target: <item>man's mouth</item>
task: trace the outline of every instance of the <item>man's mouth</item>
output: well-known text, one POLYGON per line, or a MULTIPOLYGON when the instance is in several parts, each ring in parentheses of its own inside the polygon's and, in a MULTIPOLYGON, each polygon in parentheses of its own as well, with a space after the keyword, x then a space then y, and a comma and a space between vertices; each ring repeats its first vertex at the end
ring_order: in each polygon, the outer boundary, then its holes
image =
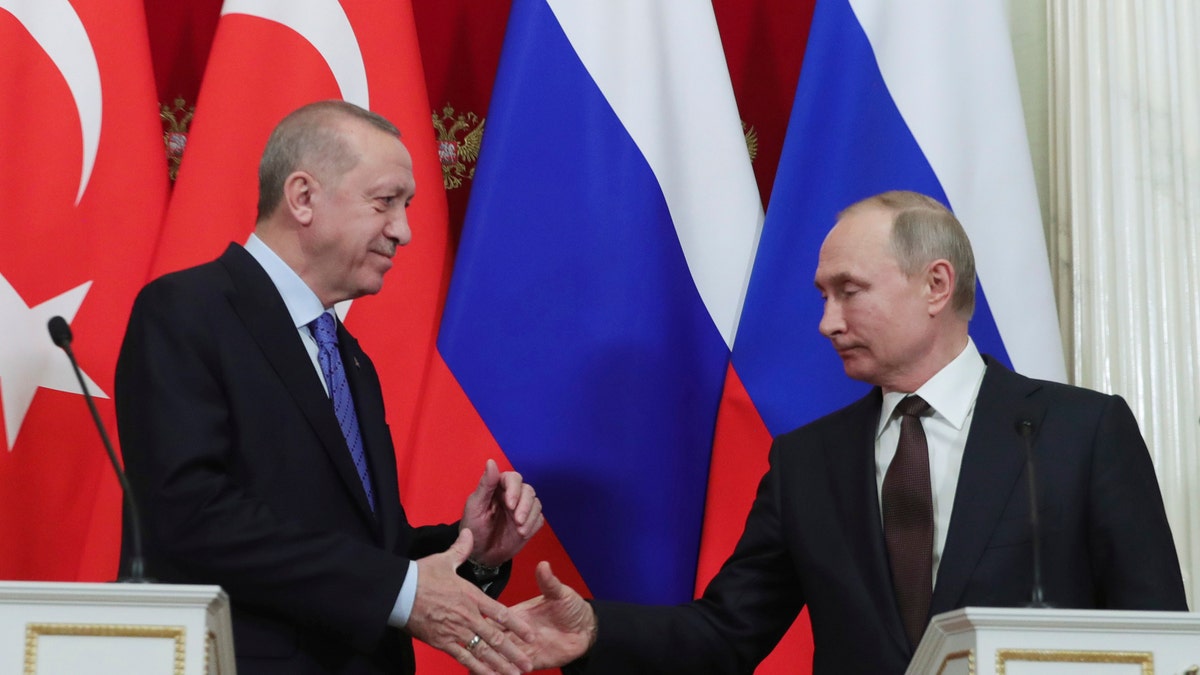
POLYGON ((838 354, 843 358, 848 356, 861 349, 861 345, 835 345, 835 348, 838 354))

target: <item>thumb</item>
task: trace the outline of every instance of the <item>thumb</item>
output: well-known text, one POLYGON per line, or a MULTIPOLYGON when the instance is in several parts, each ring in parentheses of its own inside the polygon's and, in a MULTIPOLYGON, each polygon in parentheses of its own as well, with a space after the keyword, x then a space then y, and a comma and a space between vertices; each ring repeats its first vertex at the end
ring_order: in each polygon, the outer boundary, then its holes
POLYGON ((486 500, 490 500, 493 494, 500 482, 500 474, 497 463, 492 459, 488 459, 485 466, 485 470, 482 475, 474 493, 486 500))
POLYGON ((551 600, 558 600, 567 597, 569 590, 553 573, 549 561, 542 561, 538 563, 535 572, 536 580, 542 595, 551 600))
POLYGON ((454 543, 447 549, 447 553, 450 554, 455 568, 459 567, 466 562, 473 548, 473 534, 469 528, 462 528, 459 532, 458 536, 454 543))

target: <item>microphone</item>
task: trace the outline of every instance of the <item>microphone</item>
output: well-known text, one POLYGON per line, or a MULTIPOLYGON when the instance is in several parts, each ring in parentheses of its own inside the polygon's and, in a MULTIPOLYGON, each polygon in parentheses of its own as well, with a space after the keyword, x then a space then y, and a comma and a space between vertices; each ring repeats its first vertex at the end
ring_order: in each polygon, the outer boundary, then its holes
POLYGON ((130 523, 132 538, 132 552, 130 564, 130 576, 119 581, 135 583, 149 583, 153 580, 146 577, 142 541, 140 518, 133 492, 126 475, 119 462, 81 371, 71 348, 72 332, 67 322, 60 316, 53 316, 48 323, 48 328, 52 341, 66 353, 78 380, 83 394, 119 482, 130 514, 130 523))
POLYGON ((1032 542, 1032 554, 1033 580, 1031 601, 1025 606, 1031 608, 1048 608, 1052 606, 1043 600, 1044 592, 1042 578, 1040 518, 1038 506, 1033 439, 1035 429, 1034 422, 1022 415, 1015 424, 1015 430, 1023 438, 1026 457, 1027 486, 1029 495, 1030 523, 1032 542))

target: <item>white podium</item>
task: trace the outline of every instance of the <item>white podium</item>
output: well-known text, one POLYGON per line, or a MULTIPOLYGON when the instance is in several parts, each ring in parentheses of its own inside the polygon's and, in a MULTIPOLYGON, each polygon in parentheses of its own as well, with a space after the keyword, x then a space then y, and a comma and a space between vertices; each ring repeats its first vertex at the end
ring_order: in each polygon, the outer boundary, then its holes
POLYGON ((218 586, 155 584, 19 582, 0 581, 0 673, 32 675, 236 675, 228 598, 218 586))
POLYGON ((967 608, 936 615, 917 649, 906 675, 1200 675, 1200 613, 1181 612, 994 608, 967 608))

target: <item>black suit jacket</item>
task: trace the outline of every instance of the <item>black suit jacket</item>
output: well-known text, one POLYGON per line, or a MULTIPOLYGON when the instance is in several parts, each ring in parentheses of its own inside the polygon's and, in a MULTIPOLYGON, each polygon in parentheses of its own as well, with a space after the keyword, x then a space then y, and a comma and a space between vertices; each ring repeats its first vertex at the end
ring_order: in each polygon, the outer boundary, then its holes
MULTIPOLYGON (((376 494, 377 512, 372 514, 329 400, 278 291, 260 265, 242 247, 233 245, 216 261, 157 279, 137 297, 119 357, 115 389, 119 431, 126 467, 144 519, 148 574, 163 582, 219 584, 230 594, 239 673, 413 673, 412 640, 385 624, 406 575, 409 560, 447 549, 457 535, 455 525, 415 528, 409 525, 399 499, 395 459, 376 370, 356 342, 339 323, 339 346, 353 395, 376 494)), ((123 563, 128 564, 129 527, 123 545, 123 563)))
MULTIPOLYGON (((814 675, 903 674, 912 656, 893 594, 877 494, 873 440, 883 399, 878 388, 850 406, 777 438, 741 540, 700 600, 678 607, 648 607, 596 602, 600 638, 579 669, 592 673, 751 673, 807 604, 814 632, 814 675)), ((1151 460, 1131 411, 1121 398, 1016 375, 989 358, 965 449, 951 520, 932 600, 930 616, 963 606, 1020 606, 1030 600, 1032 558, 1024 443, 1014 426, 1018 420, 1032 420, 1041 512, 1043 575, 1047 601, 1061 608, 1187 609, 1179 565, 1151 460)))

